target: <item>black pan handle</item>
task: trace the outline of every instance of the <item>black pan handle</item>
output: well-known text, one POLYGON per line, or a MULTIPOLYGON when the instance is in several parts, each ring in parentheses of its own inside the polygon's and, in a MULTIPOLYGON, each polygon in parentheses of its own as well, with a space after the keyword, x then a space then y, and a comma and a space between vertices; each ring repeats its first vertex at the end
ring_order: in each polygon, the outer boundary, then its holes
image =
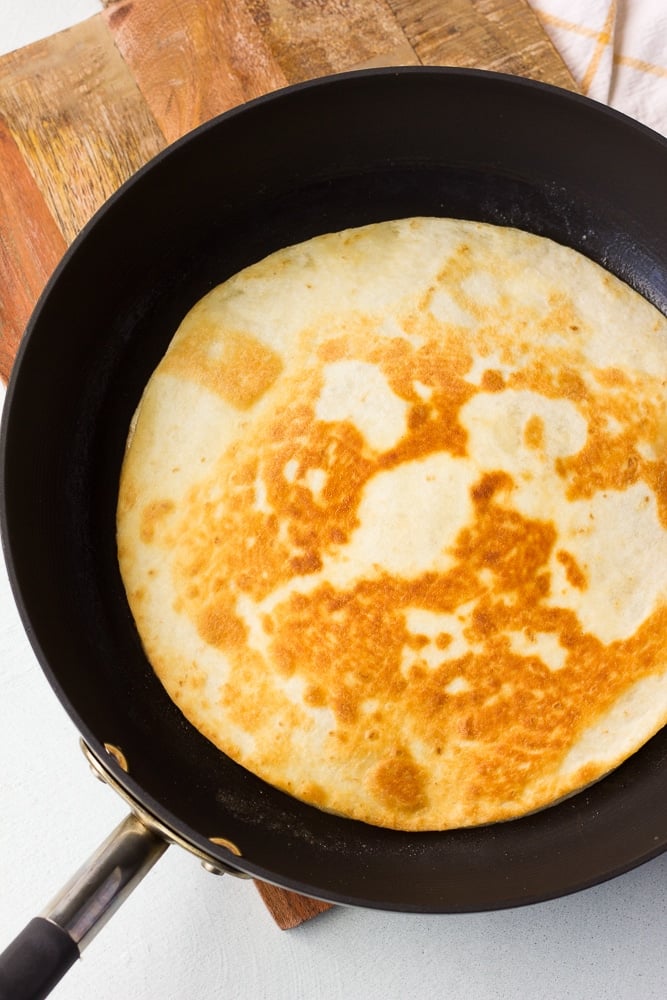
POLYGON ((80 956, 83 950, 164 852, 169 844, 131 813, 111 834, 42 913, 32 920, 0 956, 0 1000, 43 1000, 80 956))
POLYGON ((0 956, 0 998, 6 1000, 39 1000, 45 998, 80 956, 79 949, 67 932, 44 917, 36 917, 28 923, 23 930, 0 956))

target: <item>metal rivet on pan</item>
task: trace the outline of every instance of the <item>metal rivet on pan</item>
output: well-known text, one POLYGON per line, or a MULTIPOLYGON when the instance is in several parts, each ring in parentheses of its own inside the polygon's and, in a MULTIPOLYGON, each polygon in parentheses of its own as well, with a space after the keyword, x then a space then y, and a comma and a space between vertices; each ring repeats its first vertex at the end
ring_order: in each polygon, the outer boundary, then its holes
POLYGON ((129 770, 129 766, 124 753, 119 747, 109 743, 104 743, 104 747, 108 754, 114 758, 123 771, 128 772, 129 770))
POLYGON ((224 869, 212 862, 207 860, 201 860, 201 866, 208 872, 215 875, 221 876, 227 873, 225 869, 224 869))
MULTIPOLYGON (((252 877, 245 873, 226 865, 222 862, 205 859, 201 863, 203 868, 210 873, 218 875, 229 874, 246 879, 252 877)), ((224 847, 237 856, 241 856, 241 851, 233 842, 225 838, 212 837, 208 839, 216 845, 224 847)))

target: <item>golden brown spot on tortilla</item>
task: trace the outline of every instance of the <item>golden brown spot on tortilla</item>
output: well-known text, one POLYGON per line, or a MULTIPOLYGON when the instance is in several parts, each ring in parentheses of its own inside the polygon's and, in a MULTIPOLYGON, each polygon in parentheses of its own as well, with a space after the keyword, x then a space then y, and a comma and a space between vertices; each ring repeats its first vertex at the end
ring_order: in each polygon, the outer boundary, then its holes
POLYGON ((606 387, 626 387, 631 384, 627 374, 618 368, 610 367, 603 369, 598 369, 593 373, 596 380, 602 385, 606 387))
POLYGON ((138 498, 138 492, 136 484, 128 482, 128 477, 124 476, 119 494, 119 514, 125 514, 134 508, 138 498))
POLYGON ((199 314, 195 308, 189 323, 179 340, 175 341, 162 363, 164 371, 195 381, 222 397, 229 404, 240 410, 247 410, 257 402, 275 382, 283 368, 282 360, 276 352, 248 333, 231 329, 221 330, 215 323, 199 314))
POLYGON ((303 554, 291 558, 290 565, 295 575, 304 575, 317 572, 322 566, 322 561, 318 553, 313 551, 308 551, 303 554))
POLYGON ((194 691, 202 691, 206 686, 206 678, 202 671, 198 670, 197 668, 193 668, 183 679, 183 684, 191 690, 194 691))
POLYGON ((663 527, 667 530, 667 460, 660 460, 652 463, 645 463, 645 478, 655 495, 657 503, 659 516, 663 527))
POLYGON ((353 692, 343 685, 339 686, 332 700, 331 706, 339 721, 343 726, 353 724, 357 717, 357 709, 359 698, 354 696, 353 692))
POLYGON ((471 489, 471 497, 475 503, 485 504, 492 499, 494 495, 500 491, 510 491, 514 483, 508 473, 501 471, 485 473, 482 477, 471 489))
POLYGON ((481 385, 484 390, 490 392, 497 392, 502 391, 505 387, 505 380, 501 372, 492 369, 488 369, 483 373, 481 385))
POLYGON ((309 705, 316 708, 323 707, 326 703, 326 694, 324 690, 320 685, 312 684, 306 690, 304 694, 304 701, 309 705))
POLYGON ((342 336, 329 339, 318 347, 318 356, 324 364, 338 361, 347 357, 348 345, 347 337, 342 336))
POLYGON ((588 395, 588 391, 584 380, 579 373, 565 368, 559 375, 558 382, 561 398, 578 401, 585 399, 588 395))
POLYGON ((590 413, 588 436, 585 446, 575 455, 556 459, 556 470, 569 481, 568 498, 575 499, 592 496, 597 492, 608 490, 624 490, 638 481, 645 464, 635 450, 637 435, 634 428, 617 433, 608 431, 599 416, 590 413))
POLYGON ((306 786, 303 793, 303 797, 312 804, 321 808, 327 805, 328 796, 324 788, 320 785, 313 782, 306 786))
POLYGON ((556 558, 563 566, 565 570, 567 579, 571 586, 583 591, 587 588, 588 582, 586 574, 581 568, 573 555, 565 550, 560 550, 556 552, 556 558))
POLYGON ((197 620, 197 627, 203 639, 210 644, 225 649, 231 649, 242 646, 247 638, 247 630, 245 625, 238 617, 230 601, 221 593, 212 603, 204 608, 200 613, 197 620))
POLYGON ((555 330, 563 331, 568 329, 578 332, 583 325, 580 317, 570 297, 567 293, 559 291, 548 296, 549 309, 538 322, 537 327, 548 334, 555 330))
POLYGON ((524 431, 524 440, 527 446, 535 450, 543 449, 544 445, 544 422, 542 418, 537 415, 532 415, 527 422, 524 431))
POLYGON ((145 506, 141 514, 140 535, 141 539, 144 543, 151 544, 154 540, 156 529, 162 520, 175 509, 175 505, 173 501, 169 500, 157 500, 149 503, 145 506))
POLYGON ((391 812, 395 810, 407 813, 413 813, 425 807, 428 801, 425 791, 425 773, 406 750, 397 750, 393 756, 378 765, 371 779, 371 790, 391 812))

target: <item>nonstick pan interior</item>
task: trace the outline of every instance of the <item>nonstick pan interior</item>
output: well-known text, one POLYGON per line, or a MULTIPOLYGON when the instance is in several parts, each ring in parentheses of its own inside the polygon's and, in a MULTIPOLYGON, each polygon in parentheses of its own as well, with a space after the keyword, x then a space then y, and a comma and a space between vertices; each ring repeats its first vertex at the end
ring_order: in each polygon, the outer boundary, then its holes
POLYGON ((290 89, 252 103, 204 126, 161 155, 114 196, 78 239, 53 278, 31 321, 10 384, 3 427, 3 530, 9 569, 23 619, 45 673, 85 738, 100 757, 105 741, 123 748, 130 774, 110 766, 120 783, 152 813, 193 844, 248 873, 331 901, 417 911, 487 910, 549 898, 598 882, 652 857, 667 847, 667 734, 663 731, 607 779, 553 808, 511 823, 440 834, 401 834, 326 815, 270 788, 219 753, 186 722, 167 697, 145 660, 128 610, 116 562, 114 524, 118 476, 128 425, 144 385, 186 310, 212 286, 271 251, 322 232, 409 215, 444 215, 518 226, 574 247, 608 267, 667 313, 667 143, 656 134, 590 101, 534 83, 477 71, 413 68, 348 74, 290 89), (209 842, 210 837, 230 839, 241 849, 241 858, 209 842))

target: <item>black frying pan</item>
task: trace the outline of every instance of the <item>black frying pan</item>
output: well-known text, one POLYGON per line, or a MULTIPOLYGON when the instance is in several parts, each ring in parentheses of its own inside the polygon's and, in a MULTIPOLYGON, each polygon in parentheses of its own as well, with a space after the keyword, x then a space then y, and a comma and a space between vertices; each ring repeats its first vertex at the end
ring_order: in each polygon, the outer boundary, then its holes
MULTIPOLYGON (((212 286, 275 249, 326 231, 402 216, 425 214, 463 217, 523 228, 574 247, 601 263, 667 312, 667 141, 616 112, 574 95, 529 81, 476 71, 408 68, 353 73, 293 87, 226 114, 191 133, 141 171, 101 210, 67 254, 38 305, 19 353, 6 400, 2 439, 3 533, 15 596, 39 661, 94 757, 147 820, 210 861, 306 894, 336 902, 407 911, 457 912, 508 907, 562 895, 614 876, 655 856, 667 847, 667 732, 663 731, 614 773, 587 790, 537 815, 491 827, 416 835, 389 831, 321 813, 274 790, 223 756, 184 720, 155 678, 143 655, 127 606, 116 562, 114 524, 118 474, 129 422, 143 387, 186 310, 212 286), (106 751, 105 743, 123 749, 129 772, 106 751)), ((40 925, 8 951, 13 969, 44 927, 40 925)), ((55 969, 75 957, 68 945, 49 940, 55 969)))

